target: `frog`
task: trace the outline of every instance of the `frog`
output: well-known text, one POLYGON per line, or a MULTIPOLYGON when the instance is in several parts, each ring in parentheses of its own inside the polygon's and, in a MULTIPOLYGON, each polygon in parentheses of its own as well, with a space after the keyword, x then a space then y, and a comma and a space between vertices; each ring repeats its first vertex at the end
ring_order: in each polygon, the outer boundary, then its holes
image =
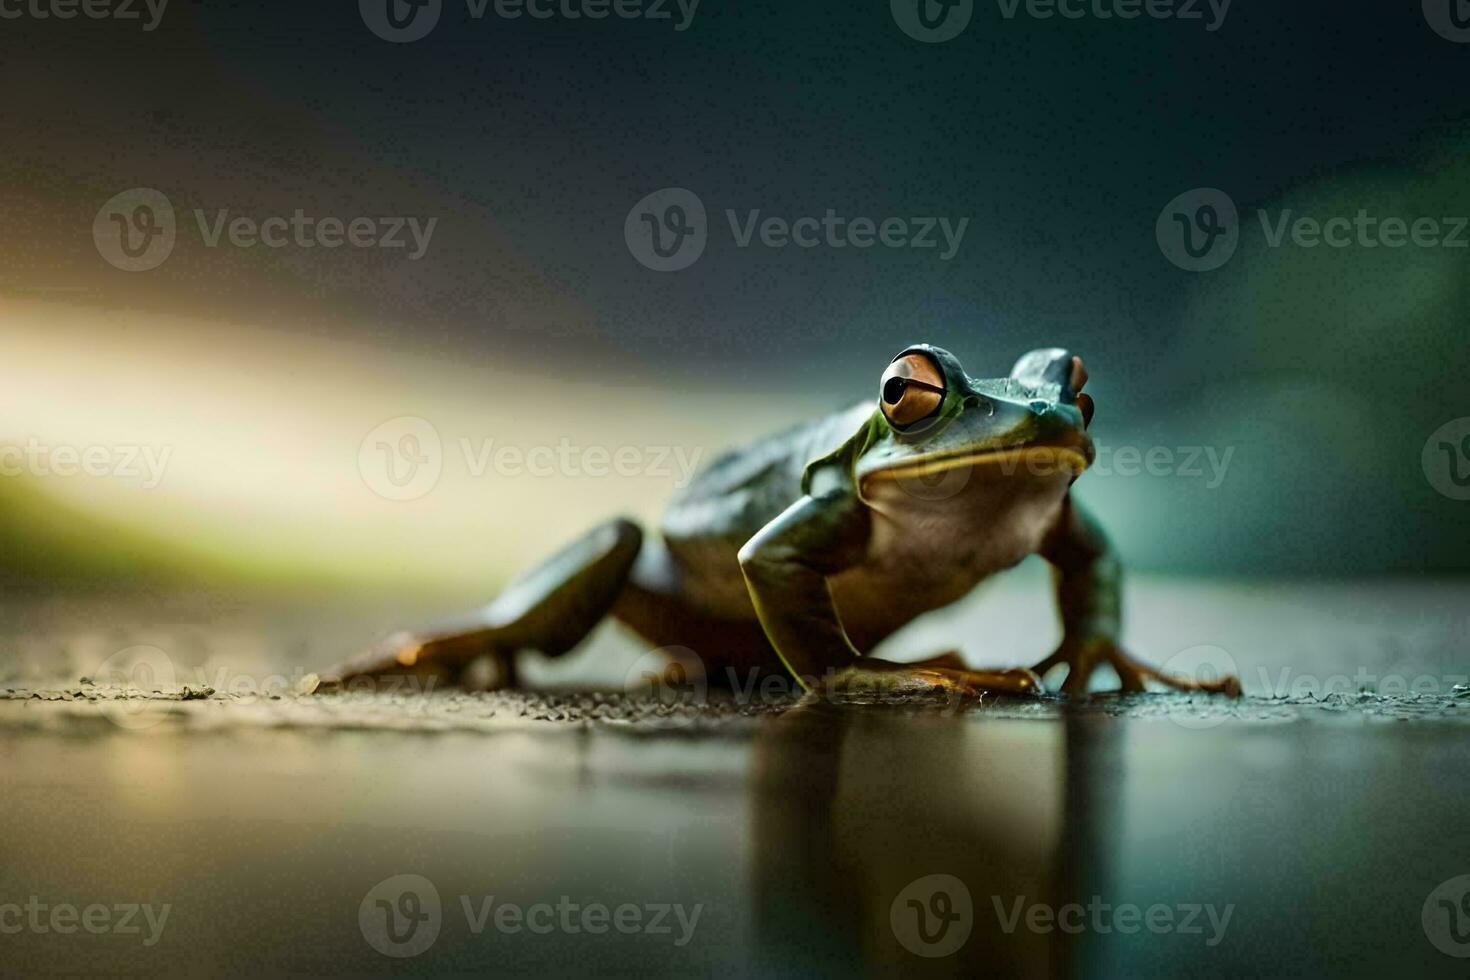
POLYGON ((1024 353, 1005 377, 972 377, 950 351, 924 342, 903 348, 880 371, 877 396, 725 453, 703 468, 669 502, 652 534, 625 516, 597 525, 512 581, 483 607, 428 628, 395 632, 321 675, 328 686, 408 675, 487 689, 519 687, 519 658, 530 651, 557 658, 575 649, 604 619, 613 618, 667 657, 670 669, 702 671, 705 683, 747 686, 756 675, 786 678, 814 697, 860 691, 935 693, 965 697, 1083 696, 1098 668, 1110 666, 1123 692, 1145 692, 1150 681, 1175 690, 1240 695, 1236 677, 1196 678, 1169 672, 1134 657, 1120 645, 1123 566, 1097 519, 1075 498, 1072 486, 1097 458, 1090 430, 1096 410, 1083 360, 1062 347, 1024 353), (921 615, 960 602, 986 580, 1036 554, 1049 563, 1062 632, 1059 646, 1030 666, 973 669, 956 649, 904 661, 879 658, 872 650, 921 615), (1064 678, 1049 690, 1046 678, 1063 668, 1064 678))

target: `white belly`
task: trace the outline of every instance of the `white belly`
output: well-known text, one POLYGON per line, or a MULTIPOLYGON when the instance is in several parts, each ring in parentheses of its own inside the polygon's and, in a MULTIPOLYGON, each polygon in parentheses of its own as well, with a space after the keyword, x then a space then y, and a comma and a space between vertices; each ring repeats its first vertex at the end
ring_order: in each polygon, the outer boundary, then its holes
POLYGON ((844 623, 860 648, 876 642, 918 615, 956 601, 992 573, 1013 566, 1037 550, 1056 519, 1070 483, 1070 475, 1030 476, 1000 475, 986 468, 950 470, 930 481, 910 479, 872 481, 864 490, 874 520, 866 558, 860 566, 832 578, 833 594, 844 623))

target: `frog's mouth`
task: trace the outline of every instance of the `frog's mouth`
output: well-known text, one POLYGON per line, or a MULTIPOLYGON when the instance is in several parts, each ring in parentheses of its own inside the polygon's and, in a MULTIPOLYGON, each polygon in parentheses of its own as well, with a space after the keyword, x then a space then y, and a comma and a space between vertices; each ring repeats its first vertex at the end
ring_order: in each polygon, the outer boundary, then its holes
POLYGON ((868 479, 928 479, 958 468, 984 469, 999 477, 1027 476, 1042 478, 1064 475, 1073 480, 1089 467, 1093 455, 1084 437, 1080 439, 1065 439, 1056 443, 1032 443, 992 448, 971 447, 964 450, 923 455, 868 473, 868 479))

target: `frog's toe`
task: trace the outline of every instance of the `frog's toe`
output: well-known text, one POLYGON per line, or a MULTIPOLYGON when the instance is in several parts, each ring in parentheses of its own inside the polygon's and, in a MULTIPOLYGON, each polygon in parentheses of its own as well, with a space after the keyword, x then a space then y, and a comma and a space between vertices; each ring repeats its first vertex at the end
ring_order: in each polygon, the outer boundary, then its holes
POLYGON ((1052 654, 1033 666, 1032 670, 1041 678, 1056 667, 1066 665, 1067 672, 1060 688, 1061 693, 1071 696, 1086 694, 1093 674, 1104 657, 1102 642, 1094 640, 1086 643, 1069 640, 1065 640, 1052 654))
POLYGON ((1175 690, 1222 694, 1231 697, 1240 697, 1241 690, 1238 678, 1230 674, 1221 678, 1197 679, 1182 676, 1161 670, 1128 654, 1113 641, 1105 638, 1096 638, 1083 642, 1064 641, 1056 651, 1035 666, 1037 673, 1043 675, 1054 667, 1067 664, 1068 672, 1060 688, 1061 692, 1070 696, 1082 696, 1088 693, 1091 679, 1097 668, 1106 662, 1118 676, 1121 693, 1141 693, 1147 690, 1147 682, 1151 680, 1175 690))
POLYGON ((1129 692, 1141 692, 1146 690, 1146 681, 1151 680, 1174 690, 1218 694, 1233 698, 1241 696, 1241 688, 1238 678, 1232 674, 1217 678, 1192 678, 1165 671, 1133 657, 1116 645, 1109 643, 1105 651, 1107 661, 1119 676, 1123 690, 1129 692))
POLYGON ((1177 691, 1219 694, 1233 698, 1241 697, 1242 691, 1238 676, 1227 674, 1220 677, 1200 678, 1187 677, 1162 670, 1133 658, 1120 649, 1115 648, 1108 659, 1121 678, 1125 676, 1125 671, 1137 678, 1137 690, 1144 690, 1143 681, 1149 679, 1177 691))
POLYGON ((1141 668, 1114 646, 1107 654, 1107 660, 1119 678, 1120 686, 1119 690, 1125 693, 1140 693, 1146 691, 1145 676, 1141 668))
POLYGON ((493 690, 515 685, 515 658, 487 650, 478 637, 458 636, 428 636, 402 630, 390 635, 363 652, 322 673, 322 688, 327 690, 344 688, 363 689, 375 687, 379 680, 391 680, 399 686, 406 680, 423 691, 446 686, 463 686, 477 690, 493 690))
POLYGON ((1096 670, 1097 664, 1095 660, 1078 660, 1069 664, 1068 672, 1060 688, 1061 693, 1070 696, 1084 696, 1088 694, 1092 676, 1096 670))
POLYGON ((1043 682, 1036 670, 1021 667, 1001 670, 977 670, 969 668, 958 651, 950 651, 943 654, 911 663, 911 667, 942 671, 949 682, 977 695, 988 693, 997 693, 1023 695, 1039 695, 1047 693, 1043 682))
POLYGON ((991 693, 1017 695, 1037 695, 1045 693, 1043 682, 1036 672, 1028 668, 1012 668, 1001 670, 964 670, 954 672, 959 675, 958 680, 968 688, 978 693, 991 693))
POLYGON ((987 670, 930 668, 923 672, 936 678, 938 684, 944 688, 966 696, 980 697, 989 694, 1024 695, 1039 695, 1045 691, 1041 678, 1032 670, 1025 668, 1015 668, 1000 670, 987 670))
POLYGON ((1036 672, 1026 668, 1017 668, 1014 672, 1017 676, 1018 689, 1023 693, 1040 695, 1046 692, 1043 680, 1036 672))

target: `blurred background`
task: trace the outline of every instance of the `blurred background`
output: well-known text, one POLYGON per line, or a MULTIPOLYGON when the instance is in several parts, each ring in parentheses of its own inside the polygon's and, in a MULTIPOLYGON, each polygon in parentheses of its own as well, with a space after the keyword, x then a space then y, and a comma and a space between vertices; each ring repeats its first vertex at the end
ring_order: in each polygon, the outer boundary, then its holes
MULTIPOLYGON (((1470 903, 1463 725, 1470 705, 1470 404, 1470 37, 1464 0, 1385 3, 1123 0, 833 0, 337 0, 322 2, 0 0, 0 759, 0 902, 169 901, 179 910, 157 950, 119 935, 9 934, 0 973, 494 972, 497 976, 883 973, 1169 976, 1463 974, 1470 903), (875 395, 889 358, 918 340, 950 348, 975 376, 1000 377, 1030 348, 1066 346, 1086 359, 1100 459, 1075 490, 1103 519, 1130 569, 1126 645, 1152 662, 1238 671, 1249 697, 988 703, 963 715, 816 706, 747 718, 636 699, 650 661, 609 630, 559 666, 530 658, 527 694, 298 698, 316 671, 381 634, 487 599, 506 578, 593 523, 620 512, 651 522, 696 467, 729 448, 875 395), (458 897, 705 902, 700 940, 677 950, 637 937, 479 935, 458 916, 458 897), (1229 940, 1005 929, 990 902, 1085 900, 1239 905, 1229 940), (907 888, 943 870, 974 888, 976 935, 958 956, 915 950, 892 912, 907 888), (379 890, 410 871, 443 890, 445 934, 430 956, 387 961, 367 924, 379 890)), ((1054 606, 1038 558, 966 608, 920 621, 892 641, 898 656, 962 647, 972 663, 1033 663, 1057 642, 1054 606)))
POLYGON ((933 44, 906 33, 897 6, 708 1, 658 18, 510 18, 453 3, 396 9, 438 17, 419 40, 391 41, 373 4, 174 3, 133 20, 15 16, 0 30, 0 216, 0 446, 0 573, 10 590, 333 587, 476 596, 589 522, 618 511, 652 519, 691 466, 729 446, 872 395, 892 354, 921 339, 953 349, 975 376, 1001 376, 1024 350, 1058 344, 1084 355, 1099 408, 1093 432, 1112 456, 1079 483, 1135 569, 1208 575, 1328 577, 1465 572, 1470 513, 1453 478, 1470 466, 1435 430, 1465 415, 1467 291, 1464 215, 1470 215, 1470 45, 1454 42, 1427 3, 1354 11, 1328 1, 1200 7, 1201 19, 1039 18, 980 3, 958 36, 933 44), (823 216, 966 221, 956 248, 867 247, 740 245, 749 218, 823 216), (642 200, 665 187, 689 190, 707 211, 704 252, 677 272, 650 269, 625 231, 642 200), (1205 272, 1179 267, 1165 238, 1171 201, 1195 188, 1217 188, 1239 211, 1227 259, 1205 272), (1271 244, 1281 220, 1351 218, 1439 221, 1441 245, 1271 244), (290 218, 399 223, 401 248, 211 236, 235 219, 290 218), (117 252, 121 227, 153 248, 134 206, 141 187, 171 207, 170 239, 136 261, 117 252), (623 471, 596 465, 631 446, 623 471))

